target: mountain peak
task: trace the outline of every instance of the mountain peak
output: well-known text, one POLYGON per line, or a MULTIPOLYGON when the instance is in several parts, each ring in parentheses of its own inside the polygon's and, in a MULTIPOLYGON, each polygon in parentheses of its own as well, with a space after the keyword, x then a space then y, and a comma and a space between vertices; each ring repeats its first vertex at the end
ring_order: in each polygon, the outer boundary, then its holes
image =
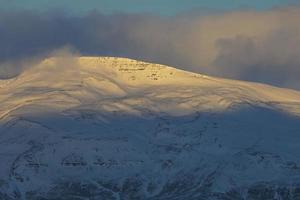
POLYGON ((300 93, 292 90, 278 88, 262 84, 216 78, 177 69, 172 67, 124 58, 102 57, 52 57, 27 70, 16 78, 4 83, 0 83, 2 89, 0 96, 2 103, 0 107, 0 115, 11 111, 7 108, 15 109, 15 107, 35 103, 44 104, 53 108, 68 109, 73 106, 83 106, 92 104, 96 104, 97 109, 104 111, 129 111, 135 113, 141 113, 146 109, 158 112, 164 112, 177 115, 183 115, 199 111, 222 111, 236 105, 245 105, 249 104, 269 107, 298 115, 300 111, 299 107, 300 103, 300 93), (52 102, 59 102, 60 106, 52 102))
POLYGON ((122 58, 94 57, 56 57, 46 59, 37 65, 27 69, 20 75, 12 79, 0 82, 0 137, 1 149, 0 160, 0 198, 9 199, 59 199, 63 196, 67 199, 164 199, 211 199, 217 197, 221 199, 243 199, 246 193, 250 199, 274 199, 281 195, 293 195, 297 198, 300 187, 299 117, 292 115, 300 115, 300 92, 260 84, 216 78, 193 73, 162 65, 143 62, 122 58))

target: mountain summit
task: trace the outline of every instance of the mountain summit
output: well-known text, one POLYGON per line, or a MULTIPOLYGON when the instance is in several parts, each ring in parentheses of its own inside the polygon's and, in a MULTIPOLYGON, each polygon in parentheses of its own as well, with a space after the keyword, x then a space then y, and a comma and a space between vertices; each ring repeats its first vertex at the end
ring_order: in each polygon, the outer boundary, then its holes
POLYGON ((300 199, 300 92, 266 85, 211 77, 185 71, 162 65, 149 63, 123 58, 99 57, 54 57, 46 59, 14 78, 0 81, 0 199, 8 200, 23 199, 131 199, 147 199, 152 200, 171 199, 300 199))

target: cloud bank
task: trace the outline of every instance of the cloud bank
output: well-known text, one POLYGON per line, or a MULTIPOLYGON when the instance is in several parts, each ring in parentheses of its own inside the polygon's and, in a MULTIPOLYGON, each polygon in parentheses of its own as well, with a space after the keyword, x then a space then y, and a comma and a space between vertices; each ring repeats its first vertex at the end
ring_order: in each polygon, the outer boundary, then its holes
POLYGON ((300 17, 300 7, 287 7, 264 11, 256 11, 246 10, 223 13, 199 14, 185 14, 169 17, 163 17, 146 14, 122 14, 106 15, 96 12, 92 12, 84 16, 70 16, 55 12, 42 13, 26 11, 10 12, 0 12, 0 78, 13 76, 26 67, 22 67, 20 62, 24 60, 41 59, 54 50, 66 45, 74 47, 81 55, 110 56, 121 56, 172 65, 184 69, 216 76, 269 83, 285 87, 300 89, 300 25, 298 21, 300 17))

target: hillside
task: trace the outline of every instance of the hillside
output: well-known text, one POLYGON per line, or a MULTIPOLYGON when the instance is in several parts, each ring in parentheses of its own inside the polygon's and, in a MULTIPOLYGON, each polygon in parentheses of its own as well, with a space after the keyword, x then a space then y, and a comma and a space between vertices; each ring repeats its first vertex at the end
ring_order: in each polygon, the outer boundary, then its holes
POLYGON ((162 65, 121 58, 101 57, 57 57, 46 59, 14 78, 0 81, 0 199, 147 199, 151 200, 172 199, 300 199, 300 92, 262 84, 216 78, 189 72, 162 65))

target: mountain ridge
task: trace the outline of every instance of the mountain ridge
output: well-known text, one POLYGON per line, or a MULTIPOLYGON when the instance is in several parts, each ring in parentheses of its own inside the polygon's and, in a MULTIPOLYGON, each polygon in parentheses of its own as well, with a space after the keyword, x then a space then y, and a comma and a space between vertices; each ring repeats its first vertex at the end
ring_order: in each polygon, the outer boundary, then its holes
POLYGON ((278 198, 296 200, 300 194, 300 117, 300 92, 278 88, 266 85, 216 78, 183 71, 166 66, 119 58, 57 57, 47 59, 25 71, 15 78, 0 82, 0 199, 9 200, 29 199, 38 200, 104 199, 113 200, 162 200, 171 199, 186 200, 223 200, 230 199, 261 200, 278 198))
POLYGON ((43 61, 38 65, 27 70, 17 77, 0 84, 2 91, 0 95, 5 97, 5 89, 7 89, 6 95, 10 95, 19 91, 16 95, 19 100, 21 96, 26 97, 26 91, 30 89, 29 94, 32 96, 37 93, 44 94, 66 90, 64 96, 74 97, 73 100, 81 98, 84 103, 91 101, 96 101, 104 97, 126 97, 131 98, 131 95, 142 96, 143 92, 146 99, 153 100, 177 98, 184 100, 178 103, 185 109, 192 111, 195 109, 201 110, 201 106, 203 107, 224 109, 233 103, 245 103, 272 104, 273 107, 298 115, 300 111, 293 106, 300 104, 300 92, 292 90, 279 88, 263 84, 216 78, 189 72, 162 65, 142 62, 124 58, 100 57, 58 58, 50 58, 43 61), (202 101, 207 101, 207 104, 201 104, 196 109, 196 103, 192 99, 198 95, 198 101, 201 102, 200 94, 203 96, 202 101), (189 99, 190 96, 191 101, 186 103, 182 102, 189 99), (80 94, 76 94, 75 90, 83 92, 80 94), (160 93, 160 89, 163 94, 155 95, 155 93, 160 93), (168 97, 168 90, 172 91, 168 97), (22 95, 22 89, 26 90, 22 95))

